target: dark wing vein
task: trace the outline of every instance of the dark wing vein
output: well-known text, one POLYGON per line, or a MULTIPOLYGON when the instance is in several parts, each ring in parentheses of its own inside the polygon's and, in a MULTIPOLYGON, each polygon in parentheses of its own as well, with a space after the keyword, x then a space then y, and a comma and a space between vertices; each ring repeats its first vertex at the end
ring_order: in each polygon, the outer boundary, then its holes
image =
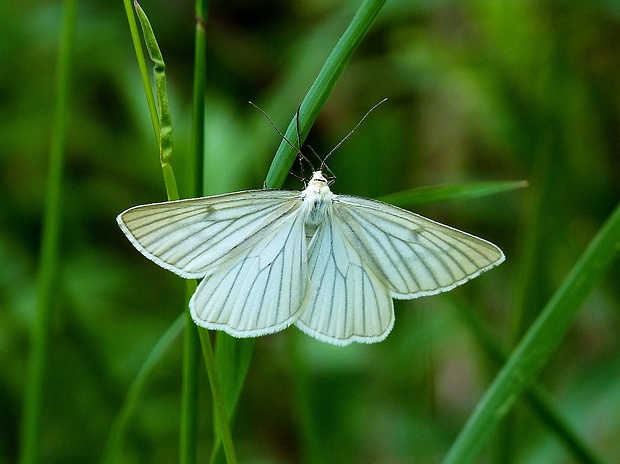
POLYGON ((121 228, 135 247, 144 255, 161 266, 187 278, 198 278, 204 276, 223 261, 229 260, 232 255, 240 253, 264 237, 264 234, 278 228, 288 216, 297 214, 301 202, 298 192, 257 190, 193 199, 138 206, 121 213, 117 219, 121 228))
POLYGON ((269 231, 256 241, 217 266, 203 279, 190 302, 191 314, 197 324, 210 329, 224 330, 233 336, 242 337, 253 337, 281 330, 291 324, 298 316, 307 286, 307 270, 306 243, 303 220, 299 215, 288 215, 283 222, 269 228, 269 231))
POLYGON ((412 298, 446 291, 478 275, 503 261, 504 255, 496 246, 482 239, 391 205, 369 199, 347 196, 337 196, 334 203, 334 215, 346 228, 345 239, 360 252, 361 258, 390 289, 394 298, 412 298))
POLYGON ((380 341, 386 337, 393 324, 393 305, 388 289, 375 274, 374 269, 361 260, 357 249, 345 238, 346 228, 341 221, 326 220, 318 228, 309 246, 308 255, 308 271, 309 285, 302 307, 302 311, 296 324, 300 329, 319 340, 338 345, 345 345, 355 341, 368 343, 380 341))

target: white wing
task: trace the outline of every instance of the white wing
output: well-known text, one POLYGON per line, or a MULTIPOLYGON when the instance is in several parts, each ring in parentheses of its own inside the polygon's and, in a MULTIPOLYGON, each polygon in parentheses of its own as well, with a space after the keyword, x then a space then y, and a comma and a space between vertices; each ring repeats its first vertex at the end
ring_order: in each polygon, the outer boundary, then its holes
POLYGON ((132 208, 120 214, 117 220, 124 233, 139 251, 157 264, 186 278, 204 277, 190 301, 190 311, 195 322, 202 327, 224 330, 236 337, 255 337, 280 330, 291 324, 297 317, 307 285, 307 249, 303 220, 299 213, 301 198, 298 192, 255 190, 202 198, 145 205, 132 208))
POLYGON ((345 346, 353 341, 369 343, 381 341, 388 335, 393 325, 394 315, 392 298, 409 299, 450 290, 502 262, 505 257, 498 247, 484 240, 388 204, 369 199, 337 195, 331 213, 319 227, 309 246, 309 286, 297 326, 306 333, 322 341, 345 346))
POLYGON ((343 224, 337 220, 329 220, 329 215, 317 230, 309 246, 309 257, 308 272, 310 281, 299 320, 295 323, 302 331, 322 341, 339 345, 345 345, 355 341, 371 343, 383 340, 392 329, 394 317, 393 304, 388 287, 382 282, 372 266, 368 264, 350 240, 345 237, 343 224))
POLYGON ((234 254, 221 264, 211 269, 199 285, 190 302, 191 315, 198 325, 211 329, 224 330, 235 337, 254 337, 275 332, 289 326, 298 316, 307 285, 307 266, 306 243, 303 220, 300 214, 288 214, 283 222, 268 228, 268 232, 250 246, 234 254))
POLYGON ((299 193, 273 190, 252 190, 208 197, 151 204, 133 207, 120 214, 117 218, 119 226, 134 246, 145 256, 160 266, 186 278, 199 278, 205 276, 209 269, 229 260, 232 253, 242 251, 266 235, 273 234, 275 229, 286 220, 286 216, 297 211, 300 203, 299 193))
POLYGON ((490 242, 383 202, 357 197, 338 195, 334 200, 334 220, 339 222, 348 241, 357 251, 368 266, 376 272, 379 278, 390 290, 393 298, 408 299, 447 291, 475 277, 485 271, 503 262, 504 256, 501 250, 490 242))

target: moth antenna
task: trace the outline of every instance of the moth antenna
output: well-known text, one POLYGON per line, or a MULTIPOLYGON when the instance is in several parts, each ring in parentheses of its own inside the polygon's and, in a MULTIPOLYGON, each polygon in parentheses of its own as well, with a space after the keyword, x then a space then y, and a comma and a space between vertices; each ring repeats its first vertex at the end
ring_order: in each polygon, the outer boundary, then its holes
MULTIPOLYGON (((306 144, 306 145, 311 152, 321 163, 320 165, 322 170, 323 163, 323 161, 321 158, 313 148, 308 144, 306 144)), ((313 166, 313 171, 317 170, 316 169, 315 170, 313 166)))
POLYGON ((384 98, 367 111, 367 112, 360 120, 352 130, 323 158, 321 165, 321 171, 325 165, 326 160, 350 137, 367 117, 368 117, 371 112, 381 104, 387 100, 387 98, 384 98))
POLYGON ((291 175, 302 182, 305 188, 306 186, 307 188, 307 180, 303 175, 301 176, 291 171, 291 172, 288 173, 291 175))
MULTIPOLYGON (((288 140, 286 136, 281 132, 272 120, 267 114, 267 113, 255 104, 249 100, 249 103, 262 113, 262 114, 268 121, 272 127, 288 145, 296 151, 300 158, 306 160, 312 167, 312 164, 302 152, 300 147, 295 146, 292 142, 288 140)), ((300 141, 299 122, 299 110, 301 106, 300 104, 297 111, 296 121, 298 134, 298 142, 300 141)))
POLYGON ((335 175, 331 169, 324 162, 322 165, 322 169, 324 169, 324 171, 322 171, 325 176, 327 181, 328 181, 328 185, 332 185, 335 181, 337 177, 335 175))
MULTIPOLYGON (((298 157, 300 167, 301 177, 305 187, 307 187, 307 181, 305 177, 304 170, 304 166, 303 161, 305 160, 310 166, 313 172, 316 170, 310 160, 304 155, 302 153, 302 156, 298 157)), ((296 125, 298 145, 300 147, 302 147, 301 138, 301 134, 299 120, 300 111, 301 107, 301 103, 297 106, 296 117, 296 125)))

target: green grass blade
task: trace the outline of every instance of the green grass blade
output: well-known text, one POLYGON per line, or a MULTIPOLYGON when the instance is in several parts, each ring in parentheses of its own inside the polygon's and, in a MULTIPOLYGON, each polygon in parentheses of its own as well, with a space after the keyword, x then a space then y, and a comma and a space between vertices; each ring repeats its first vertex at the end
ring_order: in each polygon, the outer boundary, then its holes
POLYGON ((216 435, 222 442, 226 458, 227 464, 234 464, 237 462, 231 434, 228 425, 227 414, 219 379, 215 358, 209 336, 209 332, 205 329, 201 329, 199 333, 205 363, 211 386, 214 412, 216 426, 225 426, 216 430, 216 435))
MULTIPOLYGON (((197 328, 185 304, 185 318, 183 355, 183 370, 181 404, 181 420, 179 446, 179 463, 184 464, 196 463, 198 440, 198 415, 199 383, 200 351, 200 343, 197 328)), ((197 285, 195 280, 187 280, 186 287, 187 304, 196 289, 197 285)))
POLYGON ((145 60, 137 24, 135 19, 133 6, 131 0, 123 0, 126 14, 138 65, 142 81, 146 99, 153 128, 158 147, 160 146, 160 139, 159 118, 147 66, 145 60))
POLYGON ((223 389, 224 402, 228 416, 231 418, 234 414, 244 381, 248 372, 253 351, 254 339, 238 339, 233 337, 222 331, 218 331, 216 336, 217 356, 216 355, 218 372, 223 386, 229 387, 223 389))
MULTIPOLYGON (((338 78, 384 4, 386 0, 366 0, 360 7, 346 30, 332 51, 300 106, 299 117, 299 126, 302 143, 306 137, 320 110, 330 94, 338 78)), ((266 187, 271 188, 278 188, 282 186, 297 155, 296 151, 283 140, 280 144, 270 167, 266 180, 266 187)), ((286 138, 293 143, 297 143, 297 124, 296 117, 293 117, 285 133, 286 138)))
MULTIPOLYGON (((246 339, 237 339, 219 330, 216 334, 216 351, 215 351, 217 371, 220 377, 220 383, 222 390, 222 395, 225 408, 228 418, 228 423, 231 423, 234 416, 238 400, 240 396, 249 368, 254 346, 254 339, 250 338, 246 339)), ((214 463, 218 462, 221 449, 222 441, 220 436, 216 433, 216 438, 212 452, 210 462, 214 463)), ((219 425, 215 423, 215 430, 218 430, 219 425)))
POLYGON ((468 199, 491 195, 503 192, 526 187, 528 186, 527 181, 492 181, 488 182, 478 182, 463 184, 450 184, 437 186, 433 186, 411 189, 383 196, 377 199, 400 207, 458 199, 468 199))
POLYGON ((206 41, 206 31, 205 27, 207 19, 208 5, 207 0, 196 0, 195 9, 196 18, 193 87, 192 126, 191 143, 193 158, 194 172, 192 178, 193 184, 190 191, 197 195, 201 195, 205 194, 203 184, 204 160, 205 124, 206 67, 207 48, 206 41))
MULTIPOLYGON (((137 2, 133 2, 141 25, 148 53, 154 64, 153 71, 156 84, 157 107, 154 102, 150 80, 147 73, 134 16, 127 0, 125 5, 143 81, 159 151, 160 158, 168 200, 177 200, 179 196, 175 178, 171 163, 172 155, 172 122, 169 109, 164 61, 148 18, 137 2)), ((184 312, 186 331, 184 342, 184 359, 180 448, 181 462, 195 462, 197 443, 197 414, 199 351, 197 331, 188 312, 184 312)), ((113 462, 121 446, 124 433, 134 409, 133 405, 140 394, 146 378, 154 367, 158 359, 164 354, 165 350, 159 348, 167 333, 154 349, 145 362, 130 389, 124 406, 116 420, 103 457, 103 462, 113 462)), ((187 281, 187 301, 196 288, 195 281, 187 281)), ((180 323, 178 319, 170 330, 176 329, 180 323)))
MULTIPOLYGON (((196 25, 193 100, 192 143, 194 173, 192 190, 195 195, 204 194, 204 183, 203 179, 205 135, 204 124, 206 85, 206 33, 205 26, 207 18, 208 4, 207 0, 197 0, 195 5, 196 25)), ((206 329, 198 328, 195 332, 199 337, 200 345, 197 337, 192 336, 192 348, 187 344, 186 348, 198 351, 198 347, 202 344, 202 351, 210 383, 214 408, 214 427, 215 435, 212 456, 216 455, 222 442, 227 461, 231 463, 237 462, 229 423, 230 415, 226 411, 230 411, 227 392, 234 391, 235 386, 229 384, 228 377, 224 376, 223 381, 220 379, 219 370, 221 366, 211 344, 211 340, 206 329)), ((196 448, 190 450, 187 446, 185 451, 187 461, 182 462, 195 462, 196 448)), ((217 346, 219 352, 220 347, 219 342, 217 346)), ((187 352, 187 357, 192 354, 187 352)))
MULTIPOLYGON (((553 404, 552 400, 546 390, 534 383, 525 393, 525 399, 532 410, 539 420, 547 426, 550 431, 554 433, 582 464, 599 464, 603 462, 574 429, 553 404)), ((489 358, 499 366, 503 365, 508 358, 505 351, 475 315, 474 310, 461 302, 457 302, 455 298, 450 298, 459 315, 476 339, 478 343, 489 358)))
POLYGON ((62 182, 66 140, 69 116, 70 88, 77 6, 77 0, 64 0, 63 5, 63 12, 56 85, 56 99, 54 113, 54 123, 50 151, 47 192, 43 215, 43 225, 37 282, 37 304, 34 322, 31 333, 32 348, 29 360, 22 422, 20 460, 22 464, 37 463, 40 459, 40 452, 43 397, 47 359, 47 354, 49 349, 51 308, 56 290, 58 267, 59 244, 61 229, 62 182))
MULTIPOLYGON (((199 380, 200 342, 198 329, 192 319, 190 313, 186 311, 184 350, 182 407, 180 439, 180 464, 194 464, 197 458, 198 416, 199 380)), ((192 196, 198 196, 203 193, 202 169, 204 157, 204 121, 206 82, 206 35, 205 26, 207 10, 207 2, 198 0, 195 5, 196 19, 193 100, 193 105, 191 139, 193 172, 190 177, 191 181, 190 190, 192 196)), ((192 281, 188 285, 187 293, 189 297, 196 290, 196 282, 192 281)))
MULTIPOLYGON (((199 368, 200 342, 197 329, 190 314, 186 312, 184 348, 183 377, 180 440, 180 463, 195 463, 197 450, 198 418, 199 368)), ((172 153, 172 126, 168 102, 164 60, 148 19, 136 1, 135 3, 136 11, 142 27, 149 56, 154 63, 154 71, 158 108, 160 160, 169 201, 179 199, 176 182, 171 163, 172 153)), ((196 88, 194 117, 192 141, 194 145, 194 166, 202 166, 204 139, 204 82, 196 88)), ((196 282, 187 281, 187 301, 196 289, 196 282)), ((196 61, 196 74, 201 74, 206 66, 204 58, 196 61)), ((196 35, 197 49, 203 48, 199 44, 205 40, 200 26, 196 35)), ((200 195, 201 185, 194 181, 192 188, 194 195, 200 195)), ((212 389, 215 387, 214 397, 218 397, 222 394, 217 389, 218 384, 210 378, 212 389)), ((228 423, 220 424, 220 430, 227 431, 230 438, 228 423)), ((196 23, 204 26, 204 17, 207 11, 201 11, 203 20, 196 23)), ((202 169, 196 169, 197 173, 191 178, 198 179, 202 169)), ((207 355, 211 355, 212 349, 202 349, 207 355)), ((205 343, 210 343, 209 337, 205 337, 205 343)))
POLYGON ((449 464, 471 462, 491 434, 510 410, 516 400, 531 383, 567 330, 577 311, 599 281, 620 250, 620 205, 619 205, 582 255, 560 287, 547 304, 539 316, 520 342, 483 397, 467 422, 443 462, 449 464))
POLYGON ((157 342, 142 365, 129 389, 123 405, 113 424, 100 461, 103 464, 114 464, 121 448, 125 431, 139 404, 141 395, 148 379, 156 365, 160 360, 168 351, 183 329, 185 314, 178 315, 178 317, 157 342))
POLYGON ((573 428, 563 416, 556 411, 551 398, 547 391, 537 385, 533 385, 525 394, 525 398, 530 406, 536 413, 539 419, 549 427, 556 435, 578 461, 583 464, 603 464, 604 462, 588 445, 578 433, 573 428))
MULTIPOLYGON (((173 143, 172 142, 172 122, 169 109, 165 71, 166 67, 152 28, 146 15, 136 0, 134 2, 135 9, 142 28, 146 47, 149 55, 154 64, 153 72, 156 85, 157 107, 157 128, 156 132, 160 158, 168 200, 179 200, 179 195, 173 170, 171 164, 173 143)), ((136 54, 142 56, 142 53, 136 54)))

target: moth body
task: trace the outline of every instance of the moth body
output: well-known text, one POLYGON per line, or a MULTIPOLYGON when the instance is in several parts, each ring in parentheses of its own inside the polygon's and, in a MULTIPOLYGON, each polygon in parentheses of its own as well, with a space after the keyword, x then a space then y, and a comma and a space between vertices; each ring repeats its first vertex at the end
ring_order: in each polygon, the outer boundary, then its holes
POLYGON ((335 196, 331 191, 328 184, 328 180, 324 176, 321 171, 315 171, 307 187, 301 192, 302 202, 300 213, 304 218, 304 222, 306 227, 306 237, 311 238, 319 225, 330 215, 333 202, 335 196))

